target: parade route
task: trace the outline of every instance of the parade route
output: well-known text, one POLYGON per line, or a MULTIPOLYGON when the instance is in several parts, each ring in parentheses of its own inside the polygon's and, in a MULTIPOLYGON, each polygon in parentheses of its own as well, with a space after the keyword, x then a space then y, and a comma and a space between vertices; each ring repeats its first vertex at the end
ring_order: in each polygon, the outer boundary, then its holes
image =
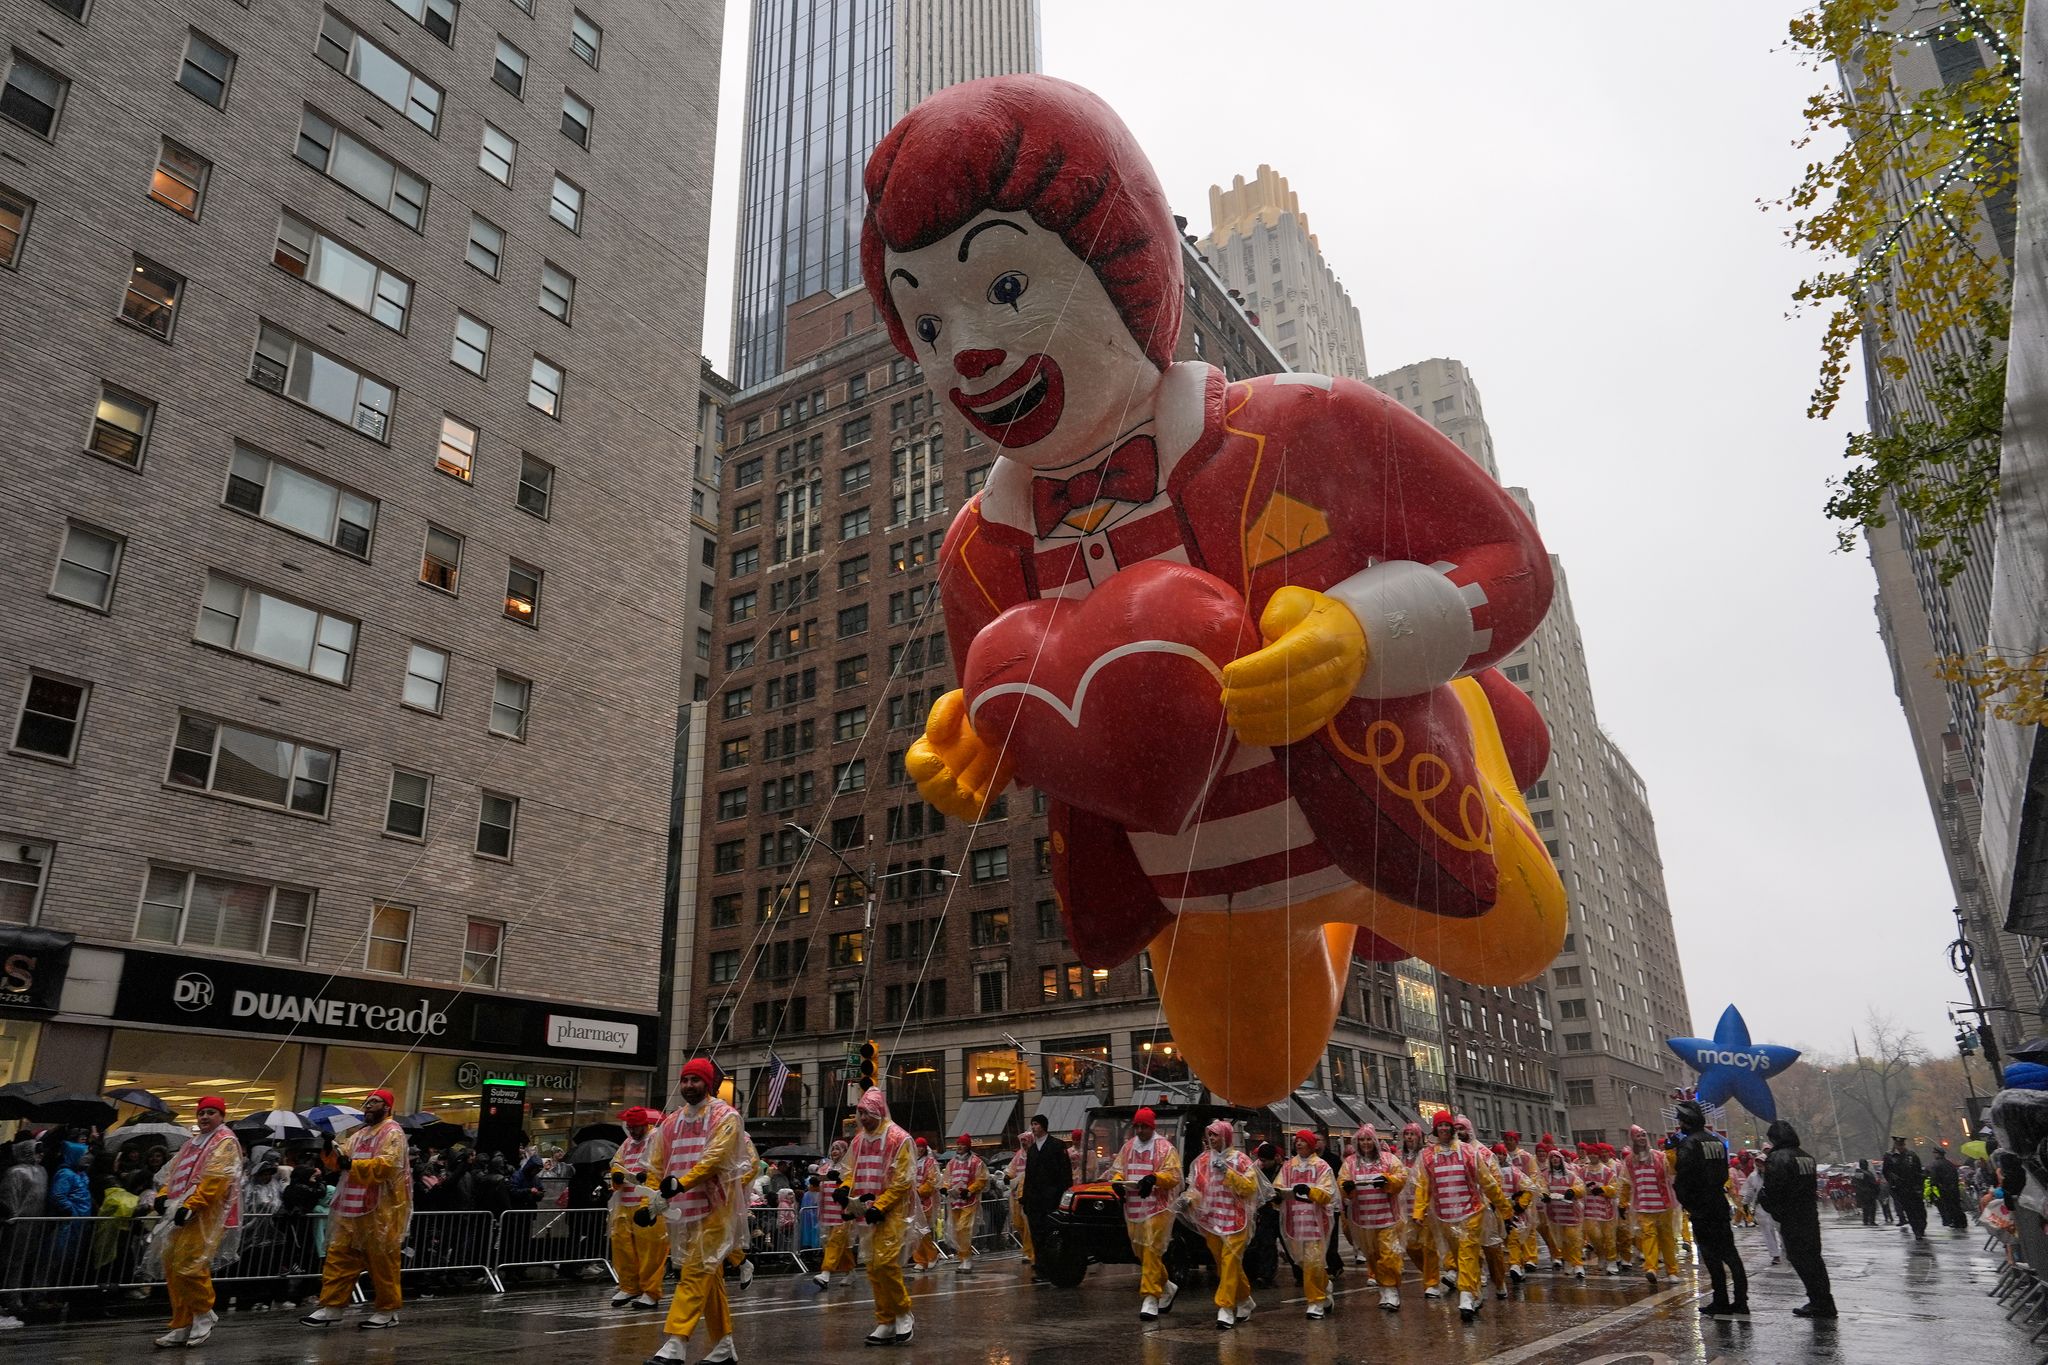
MULTIPOLYGON (((1255 1365, 1376 1360, 1457 1361, 1481 1365, 1641 1365, 1834 1361, 1870 1365, 1952 1359, 1979 1365, 2030 1365, 2040 1354, 1986 1295, 2000 1267, 1976 1234, 1933 1233, 1920 1249, 1893 1228, 1830 1224, 1826 1248, 1842 1317, 1832 1328, 1791 1317, 1802 1296, 1788 1266, 1770 1266, 1757 1233, 1744 1229, 1739 1242, 1751 1268, 1751 1319, 1702 1321, 1689 1279, 1653 1290, 1638 1278, 1593 1277, 1583 1286, 1540 1272, 1509 1302, 1489 1301, 1478 1322, 1466 1328, 1444 1301, 1426 1301, 1411 1274, 1399 1315, 1378 1311, 1359 1271, 1349 1269, 1335 1287, 1338 1309, 1324 1322, 1305 1321, 1299 1291, 1286 1282, 1258 1293, 1259 1310, 1249 1325, 1217 1333, 1205 1290, 1193 1290, 1149 1329, 1137 1321, 1133 1270, 1096 1268, 1077 1291, 1028 1284, 1016 1259, 985 1259, 970 1278, 946 1269, 914 1281, 918 1338, 893 1357, 995 1365, 1173 1365, 1200 1360, 1255 1365)), ((398 1331, 367 1334, 350 1325, 315 1333, 286 1311, 226 1314, 211 1343, 182 1357, 222 1365, 339 1365, 523 1359, 558 1365, 626 1365, 643 1360, 661 1341, 658 1314, 625 1314, 605 1307, 606 1285, 584 1284, 413 1300, 398 1331)), ((860 1344, 871 1319, 864 1282, 821 1294, 806 1280, 764 1273, 732 1298, 740 1359, 765 1364, 893 1358, 860 1344)), ((150 1353, 153 1319, 23 1329, 4 1338, 10 1355, 44 1365, 91 1365, 150 1353)))

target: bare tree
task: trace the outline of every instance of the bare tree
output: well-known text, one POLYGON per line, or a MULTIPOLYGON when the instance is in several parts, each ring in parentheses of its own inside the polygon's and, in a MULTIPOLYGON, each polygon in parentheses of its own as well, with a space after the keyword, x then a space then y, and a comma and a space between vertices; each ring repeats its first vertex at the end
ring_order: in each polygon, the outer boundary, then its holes
POLYGON ((1899 1113, 1922 1085, 1916 1070, 1929 1056, 1913 1031, 1899 1028, 1889 1017, 1872 1008, 1861 1034, 1853 1040, 1854 1055, 1840 1079, 1838 1096, 1846 1107, 1857 1109, 1868 1125, 1872 1139, 1886 1149, 1899 1113))

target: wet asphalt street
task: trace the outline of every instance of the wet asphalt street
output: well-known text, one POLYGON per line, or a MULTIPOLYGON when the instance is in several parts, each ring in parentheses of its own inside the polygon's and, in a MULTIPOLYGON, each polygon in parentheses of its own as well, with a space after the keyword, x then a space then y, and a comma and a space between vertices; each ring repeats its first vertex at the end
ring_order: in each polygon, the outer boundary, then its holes
MULTIPOLYGON (((1216 1331, 1207 1288, 1191 1290, 1155 1325, 1137 1321, 1134 1269, 1097 1267, 1076 1291, 1033 1285, 1016 1257, 985 1259, 965 1278, 946 1267, 913 1282, 918 1332, 909 1348, 863 1349, 872 1319, 864 1281, 822 1293, 807 1280, 764 1272, 733 1298, 739 1359, 761 1365, 791 1362, 916 1360, 956 1365, 1175 1365, 1188 1362, 1260 1365, 1358 1361, 1487 1362, 1491 1365, 1642 1365, 1834 1361, 1857 1365, 1951 1361, 1977 1365, 2031 1365, 2043 1355, 1986 1295, 2001 1264, 1979 1235, 1932 1231, 1919 1249, 1893 1228, 1830 1223, 1824 1236, 1842 1319, 1833 1327, 1811 1325, 1789 1314, 1804 1298, 1788 1266, 1769 1266, 1757 1232, 1737 1231, 1751 1273, 1753 1317, 1746 1321, 1702 1320, 1688 1268, 1676 1286, 1597 1276, 1581 1287, 1542 1271, 1508 1302, 1489 1301, 1476 1324, 1462 1325, 1448 1302, 1425 1300, 1411 1271, 1399 1314, 1381 1313, 1361 1271, 1349 1271, 1336 1283, 1337 1310, 1320 1323, 1305 1320, 1299 1291, 1289 1283, 1259 1292, 1255 1318, 1228 1334, 1216 1331)), ((285 1311, 226 1313, 212 1341, 196 1351, 151 1351, 157 1319, 37 1326, 0 1335, 0 1357, 30 1365, 91 1365, 148 1358, 220 1365, 413 1365, 500 1360, 532 1365, 626 1365, 645 1359, 662 1341, 658 1314, 611 1311, 608 1281, 409 1300, 400 1329, 372 1334, 348 1325, 316 1332, 285 1311)), ((692 1362, 709 1347, 701 1338, 692 1344, 692 1362)))

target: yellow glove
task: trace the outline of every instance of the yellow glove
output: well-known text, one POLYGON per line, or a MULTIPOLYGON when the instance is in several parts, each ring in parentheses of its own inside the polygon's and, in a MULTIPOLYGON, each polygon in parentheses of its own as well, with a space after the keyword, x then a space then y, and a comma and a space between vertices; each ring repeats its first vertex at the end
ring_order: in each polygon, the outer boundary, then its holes
POLYGON ((924 735, 912 743, 905 755, 905 767, 925 799, 942 813, 958 820, 979 820, 988 806, 1010 784, 1015 764, 1007 759, 999 762, 997 750, 980 739, 969 722, 963 690, 956 689, 943 694, 931 707, 924 735))
POLYGON ((1320 729, 1350 700, 1366 666, 1368 653, 1363 630, 1350 610, 1336 599, 1304 587, 1285 586, 1273 594, 1259 620, 1266 646, 1224 667, 1222 701, 1227 719, 1242 742, 1269 747, 1295 743, 1320 729))

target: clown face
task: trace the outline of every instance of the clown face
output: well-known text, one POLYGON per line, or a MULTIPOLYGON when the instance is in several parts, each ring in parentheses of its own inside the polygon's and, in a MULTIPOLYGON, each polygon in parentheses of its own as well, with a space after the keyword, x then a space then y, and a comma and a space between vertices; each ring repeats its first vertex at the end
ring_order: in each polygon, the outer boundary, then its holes
POLYGON ((1149 399, 1162 374, 1130 335, 1094 271, 1059 238, 1022 212, 985 211, 952 235, 915 251, 886 253, 886 287, 924 366, 938 384, 950 379, 948 398, 972 427, 1030 469, 1056 469, 1092 454, 1150 411, 1149 399))

